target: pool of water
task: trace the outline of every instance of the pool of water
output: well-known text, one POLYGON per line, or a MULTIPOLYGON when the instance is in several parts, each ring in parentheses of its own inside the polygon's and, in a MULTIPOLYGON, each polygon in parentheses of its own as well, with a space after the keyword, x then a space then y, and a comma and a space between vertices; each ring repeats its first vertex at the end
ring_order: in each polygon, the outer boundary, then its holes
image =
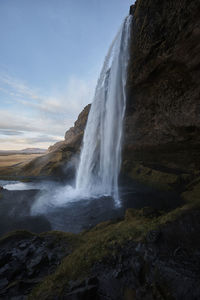
POLYGON ((168 211, 180 205, 181 201, 178 195, 170 192, 158 192, 152 188, 146 187, 137 183, 121 188, 120 189, 121 200, 120 205, 116 205, 115 201, 111 197, 107 196, 87 198, 87 196, 75 195, 73 187, 66 186, 53 182, 33 182, 23 183, 25 182, 0 181, 0 185, 6 188, 1 192, 0 205, 0 234, 13 230, 20 229, 24 229, 36 232, 41 232, 51 230, 59 230, 76 233, 94 226, 100 222, 112 219, 123 218, 126 208, 135 208, 137 209, 148 206, 160 210, 164 210, 168 211))

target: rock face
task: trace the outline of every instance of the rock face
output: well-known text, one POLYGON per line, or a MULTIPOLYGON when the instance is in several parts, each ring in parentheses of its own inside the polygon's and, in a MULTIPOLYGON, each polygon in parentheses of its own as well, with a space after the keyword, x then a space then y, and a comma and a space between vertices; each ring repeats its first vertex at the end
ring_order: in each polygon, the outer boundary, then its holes
POLYGON ((77 120, 74 124, 74 127, 71 127, 65 134, 65 140, 57 143, 49 147, 47 154, 37 158, 33 160, 22 169, 20 173, 23 175, 34 176, 46 176, 51 175, 55 176, 57 175, 61 177, 65 177, 69 180, 73 176, 75 171, 76 159, 75 155, 79 152, 81 145, 84 131, 86 124, 91 104, 88 104, 79 115, 77 120), (66 164, 70 162, 70 166, 66 164))
POLYGON ((81 143, 84 131, 87 121, 87 119, 91 105, 89 104, 88 104, 79 115, 78 118, 74 124, 74 126, 69 129, 65 134, 65 140, 57 143, 52 146, 49 147, 48 151, 51 152, 52 152, 59 149, 64 144, 71 144, 75 143, 76 145, 76 142, 81 143))
POLYGON ((137 0, 135 5, 131 7, 130 12, 133 16, 132 37, 130 53, 131 55, 128 75, 127 88, 128 97, 125 124, 124 151, 123 160, 130 169, 138 163, 157 169, 173 172, 199 170, 200 166, 199 152, 200 148, 200 46, 200 4, 199 0, 185 1, 137 0))
POLYGON ((27 295, 35 285, 42 281, 45 276, 52 273, 60 263, 62 258, 70 253, 71 246, 66 239, 60 240, 62 233, 51 232, 44 235, 38 236, 25 231, 20 231, 10 235, 0 240, 0 293, 0 299, 26 299, 27 295))
MULTIPOLYGON (((200 257, 197 249, 199 249, 199 242, 194 242, 194 235, 192 232, 195 226, 197 231, 199 227, 196 222, 199 214, 193 212, 190 216, 184 217, 172 224, 168 224, 160 230, 156 230, 148 232, 144 243, 138 243, 128 242, 126 246, 118 250, 120 254, 111 260, 108 256, 103 263, 96 264, 93 269, 93 276, 96 275, 96 293, 92 296, 97 298, 89 297, 85 299, 119 299, 130 300, 135 299, 142 300, 175 299, 198 299, 200 294, 199 281, 199 261, 200 257), (189 222, 190 226, 186 225, 184 229, 183 224, 188 224, 189 222), (187 243, 184 243, 187 235, 187 243)), ((66 299, 78 299, 78 289, 73 292, 77 298, 66 297, 66 299)))

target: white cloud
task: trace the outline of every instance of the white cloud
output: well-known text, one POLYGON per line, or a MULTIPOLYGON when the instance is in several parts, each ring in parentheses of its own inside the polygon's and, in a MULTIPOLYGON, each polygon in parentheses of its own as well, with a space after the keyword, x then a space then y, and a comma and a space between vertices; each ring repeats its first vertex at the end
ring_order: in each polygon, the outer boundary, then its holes
POLYGON ((30 107, 37 110, 49 113, 57 114, 61 114, 65 113, 72 119, 76 118, 81 111, 87 104, 92 102, 92 99, 94 94, 95 82, 92 80, 85 81, 74 77, 71 77, 69 81, 67 82, 65 90, 60 94, 56 96, 51 96, 47 97, 41 96, 35 96, 35 102, 31 102, 28 100, 18 99, 17 101, 22 104, 30 107))
POLYGON ((27 143, 38 143, 35 147, 40 147, 42 141, 40 137, 42 136, 46 144, 51 145, 55 139, 56 142, 63 137, 66 130, 73 125, 76 120, 78 115, 82 110, 84 106, 91 102, 94 92, 95 84, 94 80, 83 80, 73 76, 66 82, 66 87, 62 92, 55 94, 44 95, 44 93, 38 89, 33 88, 23 82, 5 74, 0 76, 0 90, 5 94, 9 95, 8 101, 14 103, 16 108, 13 113, 12 107, 4 105, 4 109, 0 110, 0 130, 5 132, 4 133, 0 132, 0 135, 4 134, 13 135, 13 138, 8 141, 8 139, 0 139, 0 149, 5 149, 5 145, 12 147, 12 149, 19 144, 24 144, 27 148, 27 143), (31 139, 23 139, 19 134, 15 136, 11 132, 26 132, 30 135, 34 135, 35 141, 32 136, 31 139), (45 135, 53 137, 51 138, 45 141, 45 135))
POLYGON ((23 132, 14 130, 13 130, 4 129, 0 130, 0 135, 7 136, 18 136, 23 134, 23 132))
POLYGON ((22 82, 12 77, 7 74, 1 74, 0 77, 0 82, 7 86, 15 91, 15 93, 7 91, 9 92, 9 94, 16 96, 24 96, 28 97, 32 99, 37 99, 38 97, 37 93, 33 90, 27 86, 22 82))
POLYGON ((0 140, 1 150, 18 150, 24 148, 31 147, 48 148, 50 144, 53 144, 61 140, 63 138, 60 136, 51 135, 45 134, 40 134, 33 132, 20 132, 20 136, 17 132, 12 131, 12 135, 6 135, 0 131, 0 140))
POLYGON ((44 95, 41 91, 33 89, 24 83, 14 78, 4 74, 5 75, 0 75, 0 90, 12 96, 14 100, 24 105, 40 110, 53 113, 66 113, 76 115, 80 112, 80 108, 82 108, 86 105, 91 102, 93 97, 95 85, 95 80, 86 80, 80 79, 73 75, 66 83, 66 87, 60 94, 54 95, 44 95))
POLYGON ((64 135, 65 129, 67 127, 71 124, 67 122, 68 121, 62 123, 56 122, 58 121, 50 118, 35 117, 31 117, 15 113, 14 115, 12 111, 6 110, 1 110, 0 113, 0 129, 9 130, 14 130, 32 132, 43 133, 55 135, 64 135))

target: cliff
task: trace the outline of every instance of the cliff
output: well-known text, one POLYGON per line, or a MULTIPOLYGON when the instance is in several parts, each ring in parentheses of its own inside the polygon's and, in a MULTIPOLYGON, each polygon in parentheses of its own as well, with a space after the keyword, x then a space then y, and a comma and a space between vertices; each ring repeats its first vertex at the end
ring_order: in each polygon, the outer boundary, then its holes
POLYGON ((65 140, 57 143, 49 147, 47 154, 39 157, 33 160, 20 170, 18 174, 28 176, 56 176, 56 175, 70 179, 74 174, 76 162, 76 155, 79 151, 81 146, 83 135, 87 120, 88 115, 90 108, 91 104, 88 104, 79 115, 77 120, 74 124, 74 127, 71 127, 65 134, 65 140), (70 165, 68 164, 70 161, 70 165))
POLYGON ((124 172, 129 174, 134 178, 148 180, 146 173, 155 171, 159 182, 160 171, 169 174, 193 174, 200 169, 200 159, 198 154, 200 149, 200 54, 200 4, 198 0, 188 1, 182 1, 138 0, 130 9, 133 19, 131 39, 130 60, 127 84, 127 90, 128 96, 125 122, 123 164, 124 172))

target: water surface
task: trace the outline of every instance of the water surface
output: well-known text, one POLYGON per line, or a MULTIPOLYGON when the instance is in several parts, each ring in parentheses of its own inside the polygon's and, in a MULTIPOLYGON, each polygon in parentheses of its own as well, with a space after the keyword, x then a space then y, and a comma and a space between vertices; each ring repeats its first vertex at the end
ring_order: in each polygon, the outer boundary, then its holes
POLYGON ((49 230, 59 230, 76 233, 94 226, 100 222, 118 218, 123 218, 126 208, 134 208, 138 209, 147 206, 155 208, 159 210, 164 210, 168 211, 180 205, 181 201, 178 195, 170 192, 159 192, 153 189, 134 182, 132 186, 120 188, 120 200, 121 206, 117 205, 112 197, 106 196, 91 198, 84 197, 70 198, 73 187, 67 189, 66 186, 53 182, 28 183, 0 181, 0 185, 2 185, 8 189, 2 191, 0 201, 0 234, 13 230, 20 229, 24 229, 36 232, 41 232, 49 230))

